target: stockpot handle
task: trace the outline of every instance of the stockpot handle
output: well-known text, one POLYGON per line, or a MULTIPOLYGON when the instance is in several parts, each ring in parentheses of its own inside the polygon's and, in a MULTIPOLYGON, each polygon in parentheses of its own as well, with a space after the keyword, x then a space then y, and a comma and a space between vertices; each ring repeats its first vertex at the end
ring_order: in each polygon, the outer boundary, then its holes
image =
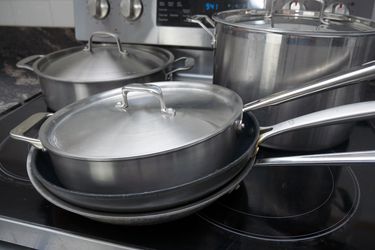
POLYGON ((278 166, 276 167, 291 166, 329 166, 335 165, 342 166, 365 165, 372 163, 375 163, 375 151, 360 151, 356 152, 336 153, 325 154, 307 155, 293 156, 281 157, 269 158, 257 159, 255 166, 262 167, 269 167, 278 166))
POLYGON ((98 31, 99 32, 95 32, 91 33, 89 40, 85 48, 83 49, 86 51, 92 52, 92 50, 93 44, 92 46, 93 38, 96 36, 108 36, 114 38, 117 44, 118 49, 119 53, 123 55, 127 55, 128 54, 127 50, 123 49, 121 44, 119 36, 116 34, 108 32, 98 31))
POLYGON ((360 120, 364 120, 370 118, 375 117, 375 101, 371 101, 367 102, 363 102, 352 104, 340 106, 316 112, 301 116, 272 126, 266 127, 261 128, 261 133, 258 139, 258 145, 260 145, 266 140, 277 135, 288 132, 305 128, 308 128, 322 126, 337 124, 339 123, 360 120))
POLYGON ((215 23, 209 16, 205 15, 195 15, 190 17, 189 17, 185 20, 188 22, 197 24, 201 26, 211 37, 211 44, 214 48, 216 45, 216 38, 214 32, 213 32, 202 22, 205 21, 210 24, 212 28, 215 28, 215 23))
POLYGON ((181 57, 177 59, 173 62, 173 66, 174 65, 182 61, 184 61, 184 65, 181 67, 176 68, 172 70, 167 73, 166 74, 166 80, 172 80, 173 78, 173 74, 177 72, 189 70, 193 68, 195 64, 195 59, 190 57, 181 57))
POLYGON ((23 69, 27 69, 31 71, 35 71, 34 70, 32 66, 33 62, 34 62, 39 59, 44 57, 44 55, 32 55, 34 56, 30 56, 23 59, 18 62, 17 62, 16 66, 19 68, 23 69))
POLYGON ((35 147, 42 150, 46 150, 45 149, 40 140, 36 138, 32 138, 25 135, 26 133, 40 122, 44 120, 50 116, 54 114, 53 113, 41 112, 32 115, 16 127, 10 131, 10 136, 14 139, 27 142, 31 144, 35 147))
POLYGON ((310 95, 328 90, 342 87, 357 83, 359 82, 373 79, 375 76, 375 65, 374 61, 372 61, 345 72, 341 72, 327 77, 322 80, 315 81, 304 86, 293 90, 288 90, 276 93, 267 97, 254 101, 244 105, 243 112, 246 112, 256 110, 262 108, 276 105, 310 95))
POLYGON ((147 93, 155 97, 159 100, 161 108, 161 112, 168 115, 169 116, 174 116, 175 114, 175 110, 171 108, 167 108, 165 102, 163 95, 162 90, 159 86, 150 84, 146 84, 134 83, 133 84, 129 84, 122 88, 122 90, 123 102, 121 102, 117 103, 117 107, 121 108, 121 109, 126 111, 129 105, 128 100, 128 93, 135 92, 140 92, 147 93))

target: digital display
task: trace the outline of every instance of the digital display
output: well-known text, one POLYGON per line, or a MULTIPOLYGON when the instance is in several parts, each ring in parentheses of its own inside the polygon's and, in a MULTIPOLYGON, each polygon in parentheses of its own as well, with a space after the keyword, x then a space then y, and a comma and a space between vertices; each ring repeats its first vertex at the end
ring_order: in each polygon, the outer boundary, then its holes
POLYGON ((211 16, 213 14, 221 11, 233 9, 252 8, 263 8, 264 1, 262 0, 259 1, 259 6, 257 6, 256 1, 252 0, 185 0, 157 0, 157 26, 171 26, 194 27, 197 25, 189 23, 185 21, 187 17, 198 14, 203 14, 211 16))

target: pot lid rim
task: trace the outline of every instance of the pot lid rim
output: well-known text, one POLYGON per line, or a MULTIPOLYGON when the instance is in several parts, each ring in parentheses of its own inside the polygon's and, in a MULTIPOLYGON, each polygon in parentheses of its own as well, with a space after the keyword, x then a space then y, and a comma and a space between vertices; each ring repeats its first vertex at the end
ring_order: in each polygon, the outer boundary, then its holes
MULTIPOLYGON (((60 50, 55 51, 44 56, 35 61, 32 65, 34 72, 39 76, 51 80, 56 81, 60 81, 74 83, 84 83, 88 84, 102 82, 112 81, 129 80, 144 77, 158 72, 163 70, 173 63, 175 58, 172 52, 163 48, 156 47, 144 45, 122 44, 123 48, 127 48, 142 49, 150 50, 151 49, 163 54, 167 55, 168 59, 164 64, 159 66, 160 67, 155 68, 143 73, 133 74, 126 76, 114 78, 109 78, 105 80, 91 80, 87 81, 81 80, 75 80, 67 79, 63 77, 58 77, 52 76, 43 72, 44 71, 39 69, 40 63, 45 60, 49 60, 52 56, 56 56, 62 54, 66 54, 62 56, 70 55, 77 52, 82 51, 85 47, 84 45, 76 46, 67 48, 60 50), (74 52, 70 54, 69 52, 74 52)), ((94 46, 101 48, 106 47, 117 50, 117 46, 115 44, 107 43, 101 43, 94 46)))
POLYGON ((56 147, 50 143, 46 132, 55 119, 66 116, 73 113, 74 108, 78 106, 87 105, 103 98, 107 98, 116 95, 120 92, 121 88, 114 89, 91 96, 68 105, 61 109, 44 121, 39 130, 39 138, 43 146, 47 151, 60 156, 72 159, 99 162, 119 161, 128 160, 144 159, 185 149, 208 140, 218 135, 224 131, 229 127, 235 125, 236 117, 237 119, 240 115, 242 119, 242 111, 243 105, 242 98, 235 92, 219 85, 180 81, 164 81, 160 82, 153 82, 150 84, 155 84, 159 86, 173 86, 184 84, 188 84, 192 86, 203 87, 210 86, 214 88, 223 90, 226 92, 231 94, 240 102, 241 106, 236 113, 233 113, 231 117, 227 119, 227 122, 213 132, 203 137, 192 140, 187 143, 181 145, 170 149, 151 153, 132 156, 116 157, 88 157, 66 152, 56 147))
MULTIPOLYGON (((279 34, 304 36, 315 37, 351 37, 362 36, 375 35, 375 22, 374 20, 351 15, 345 16, 351 21, 343 21, 343 23, 347 22, 354 23, 354 21, 358 22, 370 27, 367 23, 370 23, 374 25, 373 29, 368 31, 308 31, 288 30, 277 28, 270 28, 258 27, 255 25, 250 26, 250 25, 232 22, 227 20, 222 16, 226 15, 230 16, 241 15, 252 15, 260 17, 264 17, 266 13, 266 10, 246 9, 238 9, 234 10, 228 10, 219 12, 214 14, 212 18, 215 22, 237 28, 245 29, 253 32, 262 33, 268 33, 279 34)), ((315 19, 319 20, 319 12, 313 11, 299 11, 283 10, 280 12, 276 12, 274 16, 283 17, 295 17, 307 19, 315 19), (316 16, 301 16, 301 13, 314 13, 316 16)))

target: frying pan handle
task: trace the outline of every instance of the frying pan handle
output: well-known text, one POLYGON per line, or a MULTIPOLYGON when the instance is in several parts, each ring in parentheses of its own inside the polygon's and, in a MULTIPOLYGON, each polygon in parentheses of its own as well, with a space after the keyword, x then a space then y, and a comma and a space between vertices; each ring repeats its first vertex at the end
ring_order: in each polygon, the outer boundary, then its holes
POLYGON ((175 64, 176 64, 180 62, 180 61, 184 61, 184 65, 181 67, 175 68, 167 73, 166 74, 166 79, 168 80, 172 80, 173 76, 173 74, 177 72, 184 71, 188 70, 194 67, 195 63, 195 59, 190 57, 181 57, 177 59, 172 63, 175 64))
POLYGON ((188 22, 197 24, 201 26, 211 37, 211 44, 214 48, 216 45, 216 40, 215 33, 210 30, 203 22, 204 21, 211 25, 212 28, 215 28, 215 23, 209 16, 205 15, 195 15, 190 17, 189 17, 185 20, 188 22))
POLYGON ((277 105, 286 102, 297 99, 301 97, 308 96, 317 93, 354 84, 359 82, 373 79, 375 76, 375 65, 374 61, 372 61, 357 67, 345 72, 341 72, 327 77, 322 80, 316 81, 309 83, 303 87, 292 90, 288 90, 276 93, 265 98, 254 101, 244 105, 243 112, 251 111, 266 107, 277 105))
POLYGON ((335 124, 339 123, 365 119, 375 117, 375 101, 370 101, 368 102, 364 102, 340 106, 316 112, 295 118, 272 126, 268 127, 261 128, 261 134, 258 140, 258 145, 260 145, 266 140, 274 136, 291 131, 301 129, 335 124))
POLYGON ((363 165, 367 165, 371 163, 375 163, 375 151, 359 151, 357 152, 338 153, 324 154, 309 155, 293 156, 284 157, 266 158, 257 160, 255 165, 260 167, 281 166, 328 166, 336 165, 341 166, 363 165))
POLYGON ((33 67, 29 64, 31 64, 35 61, 39 59, 44 57, 44 55, 32 55, 34 56, 30 56, 19 61, 16 65, 18 68, 27 69, 31 71, 34 71, 33 67))
POLYGON ((16 127, 10 131, 10 136, 14 139, 18 140, 25 141, 31 144, 35 147, 42 150, 46 150, 39 139, 29 137, 25 135, 27 132, 39 123, 47 118, 52 115, 54 114, 52 113, 40 112, 42 113, 38 113, 34 114, 28 118, 16 127))
POLYGON ((159 100, 161 108, 161 112, 170 116, 174 116, 175 114, 175 110, 170 108, 167 108, 164 99, 163 95, 162 90, 159 86, 150 84, 146 84, 134 83, 133 84, 129 84, 122 88, 123 102, 120 102, 115 105, 123 110, 125 110, 129 107, 128 100, 128 96, 127 98, 128 93, 133 92, 142 92, 147 93, 155 97, 159 100))
POLYGON ((89 40, 85 48, 83 49, 86 51, 92 52, 92 47, 93 38, 96 36, 108 36, 114 38, 117 44, 118 49, 119 53, 123 55, 127 55, 128 54, 127 50, 123 49, 118 35, 113 33, 108 32, 98 31, 99 32, 95 32, 91 33, 89 40))

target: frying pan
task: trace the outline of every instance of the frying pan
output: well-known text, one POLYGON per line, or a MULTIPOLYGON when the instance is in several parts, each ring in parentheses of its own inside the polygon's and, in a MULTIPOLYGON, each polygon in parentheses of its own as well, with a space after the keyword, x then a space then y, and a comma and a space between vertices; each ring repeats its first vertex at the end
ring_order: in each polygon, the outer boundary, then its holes
MULTIPOLYGON (((333 123, 363 119, 375 116, 375 101, 347 105, 313 113, 308 115, 303 116, 266 128, 260 128, 255 117, 250 113, 245 114, 243 118, 244 126, 239 139, 232 162, 221 169, 222 173, 214 176, 207 176, 201 179, 195 181, 194 186, 190 183, 165 190, 160 190, 149 192, 126 194, 99 194, 75 191, 65 187, 60 183, 58 178, 51 167, 52 163, 47 153, 34 151, 30 151, 28 162, 28 167, 33 174, 34 178, 38 180, 49 192, 67 202, 81 207, 99 211, 113 212, 134 213, 157 211, 161 211, 178 206, 187 205, 190 203, 198 201, 202 196, 194 196, 194 193, 198 192, 202 189, 210 190, 206 196, 216 193, 224 186, 231 182, 236 175, 250 162, 255 162, 256 154, 259 145, 272 136, 297 129, 333 124, 333 123), (221 183, 220 187, 217 183, 221 183)), ((348 158, 346 155, 332 157, 332 155, 305 156, 311 160, 308 164, 331 164, 342 163, 349 160, 351 164, 362 161, 364 153, 358 153, 352 152, 348 158)), ((367 162, 375 162, 375 152, 368 152, 367 162)), ((289 160, 290 165, 294 165, 298 164, 298 160, 289 160)), ((288 159, 281 161, 284 165, 288 165, 288 159)), ((263 159, 257 165, 265 164, 263 159)), ((277 165, 277 160, 273 160, 274 165, 277 165)), ((304 156, 298 156, 300 160, 304 156)), ((265 161, 272 161, 272 158, 265 161)))

